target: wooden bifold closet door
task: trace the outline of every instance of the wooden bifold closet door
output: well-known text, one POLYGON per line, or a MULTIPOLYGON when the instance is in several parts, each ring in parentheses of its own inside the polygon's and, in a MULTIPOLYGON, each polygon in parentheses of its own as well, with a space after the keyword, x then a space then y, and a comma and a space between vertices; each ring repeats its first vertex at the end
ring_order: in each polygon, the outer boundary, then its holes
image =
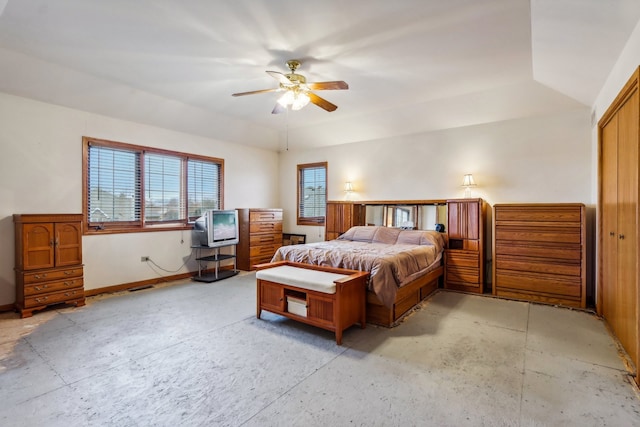
POLYGON ((640 328, 639 307, 640 303, 638 290, 639 278, 638 251, 638 208, 639 190, 640 96, 638 92, 638 69, 599 122, 600 132, 599 233, 598 276, 598 313, 603 316, 635 364, 636 374, 639 364, 640 345, 638 341, 640 328))

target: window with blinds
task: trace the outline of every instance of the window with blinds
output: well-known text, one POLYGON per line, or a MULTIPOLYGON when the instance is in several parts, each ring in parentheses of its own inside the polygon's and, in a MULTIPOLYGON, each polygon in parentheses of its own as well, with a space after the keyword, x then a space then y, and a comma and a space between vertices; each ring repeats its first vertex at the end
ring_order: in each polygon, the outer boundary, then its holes
POLYGON ((322 163, 302 164, 297 166, 298 172, 298 194, 297 221, 298 225, 323 225, 325 221, 326 203, 327 173, 327 162, 322 163))
POLYGON ((221 165, 217 163, 209 161, 193 159, 189 159, 188 162, 187 182, 188 186, 188 216, 190 220, 197 219, 206 209, 220 209, 221 189, 221 165))
POLYGON ((85 232, 123 232, 150 229, 186 227, 189 221, 195 220, 207 209, 218 209, 222 208, 223 159, 200 156, 83 137, 84 177, 83 191, 84 197, 85 232))
POLYGON ((140 174, 140 152, 135 150, 123 150, 115 148, 92 146, 89 152, 87 169, 90 171, 88 175, 87 212, 88 221, 92 223, 136 223, 140 221, 141 215, 140 193, 141 189, 140 174))

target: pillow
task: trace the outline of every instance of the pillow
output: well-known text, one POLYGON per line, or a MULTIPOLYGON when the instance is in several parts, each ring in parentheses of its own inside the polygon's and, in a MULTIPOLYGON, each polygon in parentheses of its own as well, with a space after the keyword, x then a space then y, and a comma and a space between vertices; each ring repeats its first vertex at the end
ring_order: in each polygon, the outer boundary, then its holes
POLYGON ((398 237, 402 230, 397 228, 392 228, 380 226, 376 230, 372 240, 373 243, 396 244, 398 237))
POLYGON ((403 230, 399 235, 397 239, 397 244, 427 245, 435 246, 440 249, 446 246, 446 237, 443 233, 427 230, 403 230))
POLYGON ((338 240, 346 240, 364 242, 372 242, 373 238, 378 226, 353 226, 349 230, 338 237, 338 240))
MULTIPOLYGON (((424 231, 420 230, 404 230, 398 235, 397 242, 399 244, 404 244, 419 245, 424 244, 420 242, 423 240, 424 231)), ((432 244, 431 242, 427 244, 432 244)))

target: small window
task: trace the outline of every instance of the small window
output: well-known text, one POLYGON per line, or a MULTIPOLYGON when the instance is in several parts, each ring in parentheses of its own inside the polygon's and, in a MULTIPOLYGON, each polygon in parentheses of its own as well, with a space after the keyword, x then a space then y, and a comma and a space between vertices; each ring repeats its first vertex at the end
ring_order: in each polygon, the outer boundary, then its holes
POLYGON ((327 173, 327 162, 322 163, 302 164, 297 166, 298 172, 298 194, 297 225, 324 225, 325 221, 326 203, 327 173))
POLYGON ((83 142, 83 183, 85 226, 85 233, 123 232, 166 229, 189 228, 189 221, 195 220, 207 209, 220 209, 222 205, 223 160, 219 159, 84 137, 83 142))

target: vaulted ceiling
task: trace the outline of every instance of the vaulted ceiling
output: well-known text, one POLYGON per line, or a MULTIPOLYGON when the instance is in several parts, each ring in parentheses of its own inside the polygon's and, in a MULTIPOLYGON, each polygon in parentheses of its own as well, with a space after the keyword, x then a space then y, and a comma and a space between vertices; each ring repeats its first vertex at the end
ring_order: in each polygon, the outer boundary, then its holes
POLYGON ((312 3, 286 0, 0 0, 0 91, 109 116, 274 150, 282 149, 288 128, 290 143, 300 148, 357 142, 590 107, 640 17, 639 0, 357 0, 325 0, 312 3), (233 98, 231 93, 277 87, 277 82, 265 70, 286 71, 285 60, 298 59, 303 63, 298 71, 310 81, 346 80, 350 87, 347 91, 316 92, 339 107, 331 114, 313 105, 281 115, 270 114, 279 94, 269 93, 233 98))

